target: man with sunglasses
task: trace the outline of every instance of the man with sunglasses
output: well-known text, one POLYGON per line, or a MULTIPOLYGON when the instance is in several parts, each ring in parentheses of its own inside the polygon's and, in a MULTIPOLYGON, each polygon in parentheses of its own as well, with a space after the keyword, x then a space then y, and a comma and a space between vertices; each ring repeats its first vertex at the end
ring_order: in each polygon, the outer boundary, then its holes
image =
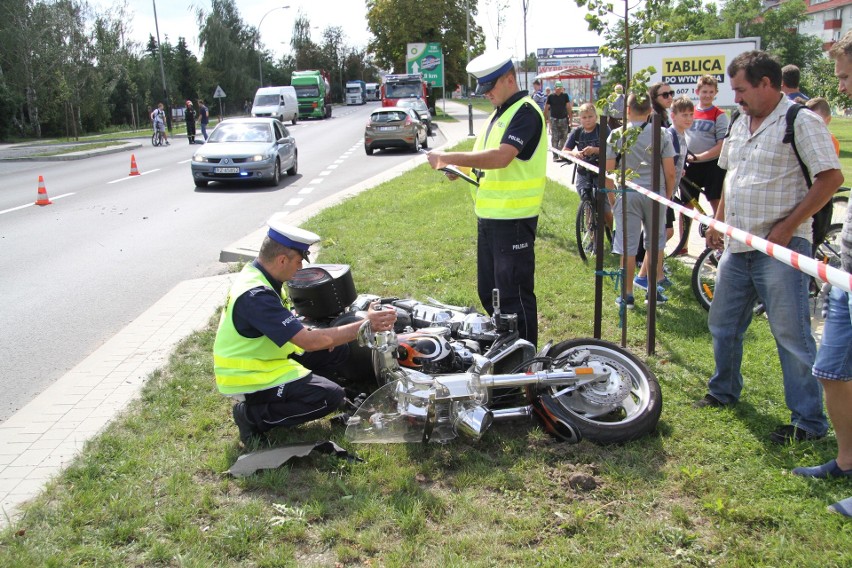
MULTIPOLYGON (((324 376, 346 362, 349 356, 348 343, 355 339, 362 322, 358 321, 332 328, 318 329, 306 328, 292 311, 284 283, 292 278, 308 259, 309 247, 320 240, 316 234, 272 220, 257 257, 237 275, 223 309, 214 345, 214 370, 217 387, 221 393, 236 399, 232 412, 242 443, 248 446, 261 435, 278 426, 293 426, 325 416, 341 408, 345 402, 344 389, 324 376)), ((370 310, 366 314, 374 331, 392 330, 396 315, 395 310, 370 310)))

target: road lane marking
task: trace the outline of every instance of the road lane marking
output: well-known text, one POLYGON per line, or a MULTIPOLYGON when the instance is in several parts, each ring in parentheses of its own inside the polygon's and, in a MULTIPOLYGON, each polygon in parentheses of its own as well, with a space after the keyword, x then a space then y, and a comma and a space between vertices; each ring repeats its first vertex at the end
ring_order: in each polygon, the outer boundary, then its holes
POLYGON ((300 190, 298 192, 299 195, 304 195, 312 193, 312 191, 316 188, 311 187, 307 187, 300 190))
MULTIPOLYGON (((133 179, 138 176, 126 176, 128 177, 121 178, 111 181, 107 182, 107 184, 112 184, 122 182, 131 179, 133 179)), ((140 172, 140 176, 142 176, 159 171, 160 171, 159 167, 158 169, 149 170, 142 172, 140 172)))
POLYGON ((303 198, 292 198, 285 203, 285 207, 290 206, 296 206, 304 200, 303 198))
POLYGON ((325 180, 321 178, 315 178, 309 182, 309 185, 316 185, 321 183, 325 180))
MULTIPOLYGON (((11 208, 4 210, 0 210, 0 214, 3 214, 23 209, 37 205, 34 202, 23 205, 11 208)), ((75 191, 70 193, 63 194, 50 198, 51 202, 52 201, 58 200, 75 194, 75 191)))

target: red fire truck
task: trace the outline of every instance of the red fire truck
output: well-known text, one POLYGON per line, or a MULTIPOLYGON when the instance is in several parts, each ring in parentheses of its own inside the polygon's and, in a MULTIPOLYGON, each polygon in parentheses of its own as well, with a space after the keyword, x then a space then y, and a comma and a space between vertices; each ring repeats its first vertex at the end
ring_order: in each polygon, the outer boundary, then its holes
POLYGON ((428 98, 427 84, 423 79, 422 74, 399 74, 385 75, 383 83, 381 87, 381 94, 382 106, 395 106, 400 99, 419 97, 426 102, 428 98))

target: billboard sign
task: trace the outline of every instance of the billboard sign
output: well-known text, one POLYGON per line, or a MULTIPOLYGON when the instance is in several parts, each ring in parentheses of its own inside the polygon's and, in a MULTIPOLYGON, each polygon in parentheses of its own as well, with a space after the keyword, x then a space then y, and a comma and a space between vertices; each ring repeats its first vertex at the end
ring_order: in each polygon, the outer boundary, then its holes
POLYGON ((419 73, 423 75, 423 79, 429 83, 434 87, 443 88, 443 55, 440 43, 407 43, 406 61, 407 73, 412 74, 419 73))
POLYGON ((634 72, 649 67, 655 68, 656 72, 651 75, 649 83, 661 81, 670 85, 675 92, 675 96, 688 95, 697 105, 698 99, 695 90, 697 81, 701 76, 709 74, 718 80, 719 91, 715 104, 721 107, 735 107, 734 96, 726 70, 728 65, 738 54, 748 51, 760 49, 760 37, 753 37, 724 40, 720 40, 638 45, 631 51, 631 68, 634 72))
POLYGON ((566 69, 577 68, 581 68, 588 69, 594 73, 599 73, 601 66, 601 57, 596 56, 592 57, 576 57, 556 59, 538 59, 538 74, 566 69))
POLYGON ((584 47, 571 47, 549 48, 541 48, 537 49, 536 56, 539 59, 559 59, 567 57, 582 56, 596 56, 599 52, 599 46, 586 46, 584 47))

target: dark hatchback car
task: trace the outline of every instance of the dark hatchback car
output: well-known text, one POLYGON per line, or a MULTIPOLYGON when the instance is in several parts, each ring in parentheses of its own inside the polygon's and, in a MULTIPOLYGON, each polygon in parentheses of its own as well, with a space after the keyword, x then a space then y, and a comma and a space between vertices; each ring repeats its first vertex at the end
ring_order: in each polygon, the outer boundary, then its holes
POLYGON ((206 187, 210 181, 227 182, 254 180, 273 186, 278 186, 283 170, 289 175, 296 175, 298 168, 298 154, 295 140, 284 125, 276 119, 268 118, 236 118, 225 120, 218 124, 202 147, 196 151, 192 159, 191 168, 194 182, 197 187, 206 187))
POLYGON ((412 108, 392 107, 383 107, 372 112, 365 130, 364 142, 366 155, 372 155, 374 150, 393 147, 406 148, 418 153, 421 148, 428 148, 427 125, 418 112, 412 108))

